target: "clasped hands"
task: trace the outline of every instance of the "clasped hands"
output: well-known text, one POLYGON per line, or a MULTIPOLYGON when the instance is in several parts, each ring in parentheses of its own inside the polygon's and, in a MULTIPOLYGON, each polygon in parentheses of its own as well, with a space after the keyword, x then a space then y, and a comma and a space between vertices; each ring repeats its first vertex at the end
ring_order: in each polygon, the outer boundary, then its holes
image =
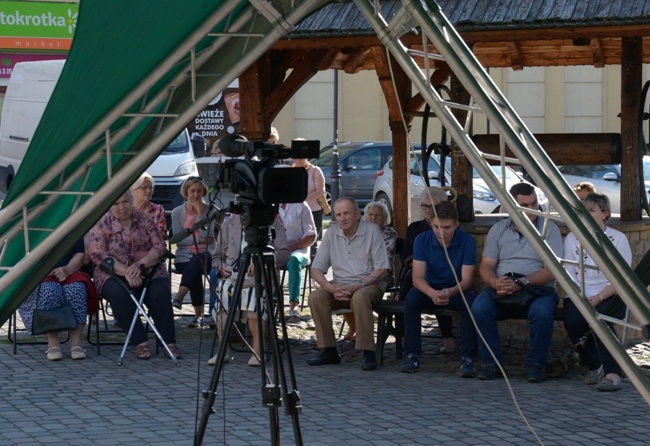
POLYGON ((333 284, 334 288, 332 292, 335 299, 341 301, 346 302, 350 301, 354 293, 360 289, 360 286, 356 284, 350 285, 337 284, 333 284))
POLYGON ((506 276, 501 276, 496 278, 495 282, 493 287, 498 295, 510 295, 517 292, 522 288, 518 285, 511 279, 506 276))
POLYGON ((144 282, 144 276, 142 275, 141 266, 142 265, 139 261, 126 268, 124 276, 128 283, 131 288, 137 288, 141 286, 144 282))
POLYGON ((434 289, 431 295, 429 296, 435 305, 440 306, 444 306, 449 304, 449 300, 450 296, 449 289, 437 290, 434 289))

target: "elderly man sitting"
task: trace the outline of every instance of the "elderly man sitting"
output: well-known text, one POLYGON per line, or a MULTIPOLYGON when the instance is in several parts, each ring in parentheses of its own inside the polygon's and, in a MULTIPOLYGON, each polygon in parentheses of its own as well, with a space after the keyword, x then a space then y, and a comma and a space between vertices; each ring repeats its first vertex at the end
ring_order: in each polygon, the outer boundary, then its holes
POLYGON ((322 287, 309 294, 309 304, 316 329, 317 347, 324 349, 319 356, 308 360, 309 365, 339 364, 341 359, 337 350, 331 313, 334 309, 351 308, 357 321, 356 348, 363 351, 362 370, 376 370, 377 364, 375 355, 373 306, 382 299, 386 285, 386 277, 390 267, 381 229, 375 223, 360 221, 360 210, 355 200, 349 197, 343 197, 334 202, 334 213, 337 225, 328 230, 322 241, 311 268, 313 279, 322 287), (330 282, 326 279, 325 274, 331 266, 334 279, 330 282))

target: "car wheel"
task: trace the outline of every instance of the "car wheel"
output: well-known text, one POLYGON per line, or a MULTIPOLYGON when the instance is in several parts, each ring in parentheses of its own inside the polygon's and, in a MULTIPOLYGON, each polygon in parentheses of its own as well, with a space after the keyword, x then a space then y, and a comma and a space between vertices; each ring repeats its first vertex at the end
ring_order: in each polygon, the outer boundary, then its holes
POLYGON ((391 227, 393 224, 393 215, 392 206, 389 197, 383 192, 376 195, 375 201, 376 201, 383 204, 387 207, 389 215, 390 223, 391 227))

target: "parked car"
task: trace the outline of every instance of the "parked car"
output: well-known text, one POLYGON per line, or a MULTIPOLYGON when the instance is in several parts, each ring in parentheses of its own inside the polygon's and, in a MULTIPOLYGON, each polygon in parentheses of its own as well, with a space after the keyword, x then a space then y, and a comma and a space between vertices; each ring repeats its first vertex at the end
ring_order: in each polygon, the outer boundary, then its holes
MULTIPOLYGON (((338 144, 338 152, 341 175, 340 180, 340 190, 341 196, 346 195, 355 198, 361 208, 373 200, 373 190, 376 175, 392 156, 392 143, 388 141, 358 141, 356 142, 346 142, 338 144)), ((320 167, 325 177, 327 198, 331 203, 331 169, 333 154, 333 146, 329 145, 321 149, 320 158, 311 160, 311 163, 320 167)))
MULTIPOLYGON (((486 183, 480 176, 477 170, 473 168, 473 202, 474 212, 477 214, 494 212, 501 205, 494 195, 490 190, 486 183)), ((392 160, 389 160, 377 176, 373 192, 374 200, 384 203, 388 208, 392 219, 393 185, 392 160)), ((419 196, 425 187, 425 183, 420 174, 421 169, 417 166, 421 159, 421 154, 418 149, 411 157, 409 168, 410 178, 410 191, 413 196, 419 196)), ((437 155, 431 155, 428 164, 428 174, 431 186, 440 186, 439 178, 440 166, 440 161, 437 155)), ((505 182, 508 189, 513 185, 524 180, 509 166, 505 171, 505 182)), ((539 203, 543 206, 548 200, 541 189, 536 188, 539 203)), ((447 158, 445 173, 448 185, 451 177, 451 160, 447 158)), ((491 166, 498 178, 502 175, 500 166, 491 166)))
MULTIPOLYGON (((620 213, 620 198, 621 176, 621 169, 620 165, 573 165, 571 166, 558 166, 558 169, 571 187, 581 182, 586 181, 591 182, 596 188, 597 192, 607 195, 610 200, 612 213, 620 213)), ((650 194, 650 156, 643 156, 643 163, 644 181, 646 194, 650 194)))

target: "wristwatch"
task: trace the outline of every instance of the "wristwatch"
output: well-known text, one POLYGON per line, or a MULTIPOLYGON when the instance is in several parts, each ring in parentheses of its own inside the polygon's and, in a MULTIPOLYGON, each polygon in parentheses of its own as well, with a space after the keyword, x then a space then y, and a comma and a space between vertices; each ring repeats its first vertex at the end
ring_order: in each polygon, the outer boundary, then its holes
POLYGON ((526 276, 525 276, 521 278, 525 286, 530 286, 531 284, 531 283, 528 277, 526 276))

